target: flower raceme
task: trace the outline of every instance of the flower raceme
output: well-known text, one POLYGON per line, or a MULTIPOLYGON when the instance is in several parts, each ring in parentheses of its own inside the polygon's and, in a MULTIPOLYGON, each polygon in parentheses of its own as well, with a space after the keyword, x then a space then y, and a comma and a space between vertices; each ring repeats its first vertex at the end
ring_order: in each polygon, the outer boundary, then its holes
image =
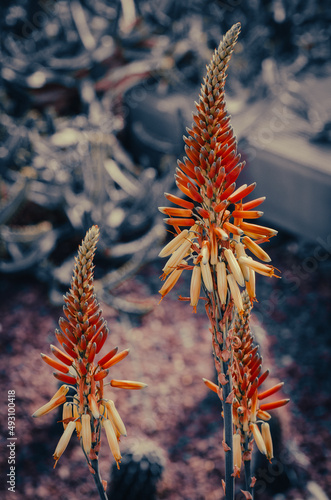
MULTIPOLYGON (((269 370, 262 372, 262 358, 259 354, 259 346, 253 346, 254 339, 249 326, 251 306, 250 299, 247 292, 243 292, 242 296, 244 313, 236 318, 231 335, 232 349, 232 361, 230 368, 233 391, 233 403, 232 407, 234 440, 234 462, 236 475, 240 475, 241 459, 245 461, 251 460, 252 449, 254 440, 261 453, 265 454, 270 461, 273 457, 272 439, 268 422, 271 418, 269 411, 286 405, 290 399, 281 399, 270 402, 264 401, 278 392, 283 388, 283 381, 266 390, 261 391, 261 387, 269 375, 269 370), (238 456, 238 440, 240 444, 240 460, 238 456), (259 426, 261 424, 261 432, 259 426)), ((206 385, 213 391, 219 394, 219 387, 208 379, 203 379, 206 385)))
MULTIPOLYGON (((86 235, 78 251, 70 290, 64 298, 65 302, 64 311, 66 318, 60 318, 59 322, 60 330, 56 330, 55 335, 62 348, 51 345, 51 350, 55 359, 41 353, 42 360, 55 369, 54 377, 64 383, 50 401, 36 411, 33 416, 38 417, 48 413, 63 404, 63 420, 64 432, 54 452, 55 465, 66 448, 74 430, 76 430, 88 462, 97 458, 100 446, 100 428, 104 427, 109 445, 118 466, 121 460, 118 442, 121 435, 127 436, 125 426, 113 402, 105 397, 104 392, 105 380, 111 367, 125 358, 130 353, 128 349, 119 352, 117 347, 112 349, 97 361, 96 360, 107 339, 109 331, 94 293, 93 278, 93 260, 99 233, 98 226, 92 226, 86 235), (70 389, 74 394, 68 395, 70 389)), ((127 389, 143 389, 147 384, 128 380, 118 380, 112 379, 109 386, 127 389)))
POLYGON ((196 309, 200 294, 201 283, 209 293, 217 287, 223 305, 229 292, 238 310, 242 312, 242 303, 240 299, 240 287, 246 288, 251 300, 255 300, 255 272, 268 276, 275 276, 275 269, 269 263, 271 257, 259 246, 278 233, 275 230, 255 223, 263 214, 258 208, 264 201, 264 197, 245 202, 245 198, 254 191, 256 184, 236 186, 236 181, 245 164, 237 150, 237 142, 225 107, 224 94, 226 71, 240 31, 240 23, 236 23, 226 34, 215 52, 207 69, 207 74, 201 87, 200 100, 196 105, 197 112, 193 116, 194 123, 191 129, 187 129, 188 136, 184 138, 186 155, 182 161, 178 161, 175 177, 177 187, 186 196, 185 200, 172 194, 165 193, 166 199, 177 207, 159 207, 160 211, 168 217, 164 221, 172 227, 176 234, 174 238, 160 253, 161 257, 170 256, 164 268, 162 277, 166 280, 160 291, 162 298, 172 289, 185 269, 193 270, 190 297, 192 307, 196 309), (252 252, 254 259, 245 253, 252 252))

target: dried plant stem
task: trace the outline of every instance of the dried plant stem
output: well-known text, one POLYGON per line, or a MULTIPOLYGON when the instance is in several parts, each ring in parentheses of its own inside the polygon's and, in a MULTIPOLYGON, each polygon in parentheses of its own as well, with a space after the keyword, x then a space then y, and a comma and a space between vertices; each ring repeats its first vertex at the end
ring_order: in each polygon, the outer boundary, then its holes
POLYGON ((95 459, 90 462, 92 467, 94 471, 93 477, 99 494, 100 500, 108 500, 108 498, 103 486, 99 470, 98 459, 95 459))
POLYGON ((251 486, 252 479, 251 472, 251 460, 244 460, 244 464, 245 480, 245 490, 251 494, 253 499, 254 500, 254 491, 252 487, 251 486))

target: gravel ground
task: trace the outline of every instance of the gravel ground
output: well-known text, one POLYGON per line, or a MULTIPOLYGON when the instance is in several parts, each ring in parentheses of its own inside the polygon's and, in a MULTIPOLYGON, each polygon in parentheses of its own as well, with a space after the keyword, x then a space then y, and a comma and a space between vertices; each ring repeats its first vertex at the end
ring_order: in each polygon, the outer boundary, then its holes
MULTIPOLYGON (((112 368, 112 377, 145 381, 149 387, 143 391, 109 390, 127 427, 128 436, 121 441, 121 453, 137 448, 154 450, 165 469, 157 487, 157 499, 222 499, 220 481, 224 473, 220 408, 218 397, 203 385, 202 376, 213 380, 214 374, 208 326, 202 304, 194 316, 189 305, 178 301, 176 296, 188 294, 188 277, 183 279, 179 287, 158 305, 159 276, 162 264, 158 261, 147 265, 134 277, 117 289, 117 295, 137 303, 148 301, 153 305, 150 313, 140 318, 119 313, 106 304, 101 305, 111 331, 107 347, 130 348, 131 352, 126 360, 112 368)), ((331 496, 331 405, 329 396, 331 352, 329 336, 331 292, 329 284, 331 276, 330 251, 321 241, 308 243, 291 236, 281 233, 269 249, 274 265, 282 271, 282 280, 262 278, 258 280, 258 302, 255 307, 254 325, 264 358, 264 367, 270 367, 273 379, 285 381, 284 394, 291 398, 291 403, 273 418, 276 454, 272 466, 256 458, 258 482, 257 499, 323 500, 319 487, 331 496)), ((0 407, 2 444, 0 496, 6 500, 14 496, 7 489, 5 474, 9 473, 7 439, 7 390, 16 390, 16 499, 55 499, 69 500, 97 498, 93 480, 89 473, 81 450, 74 438, 54 471, 52 456, 61 432, 58 415, 50 414, 35 420, 29 416, 53 395, 57 387, 50 368, 41 362, 39 352, 49 353, 49 343, 56 343, 54 332, 61 310, 50 305, 45 287, 31 278, 3 278, 0 323, 1 336, 0 375, 3 388, 0 407)), ((110 471, 113 460, 103 438, 100 462, 103 479, 110 480, 110 471)), ((239 480, 237 499, 242 499, 239 480)))

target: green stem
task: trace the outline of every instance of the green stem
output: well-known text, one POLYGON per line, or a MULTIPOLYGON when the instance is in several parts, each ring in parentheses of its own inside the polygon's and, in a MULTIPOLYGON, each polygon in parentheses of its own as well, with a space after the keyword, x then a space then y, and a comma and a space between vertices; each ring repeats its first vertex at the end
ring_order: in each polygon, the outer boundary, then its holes
POLYGON ((103 486, 99 470, 98 462, 98 458, 90 461, 92 467, 94 471, 93 477, 99 494, 100 500, 108 500, 108 498, 103 486))
POLYGON ((232 410, 232 403, 226 403, 226 399, 230 393, 232 388, 231 383, 228 372, 228 367, 229 363, 223 363, 223 371, 228 381, 226 385, 223 386, 223 412, 224 418, 225 440, 226 445, 231 449, 225 453, 225 482, 226 486, 225 495, 226 500, 234 500, 234 476, 232 476, 233 472, 233 433, 232 410))
MULTIPOLYGON (((232 403, 225 402, 232 390, 232 379, 230 373, 229 366, 231 361, 231 357, 229 362, 221 361, 222 372, 225 376, 227 383, 222 387, 223 391, 223 401, 222 403, 223 407, 224 429, 224 439, 226 444, 230 449, 225 452, 225 496, 226 500, 234 500, 234 489, 235 479, 233 475, 234 470, 233 463, 233 418, 232 403)), ((218 294, 215 291, 214 297, 216 308, 215 314, 218 325, 219 325, 222 319, 222 311, 218 294)), ((223 337, 223 345, 218 346, 223 350, 227 350, 226 341, 228 334, 228 322, 226 319, 226 328, 224 328, 223 337)), ((229 307, 228 302, 226 308, 229 307)))
POLYGON ((251 474, 251 460, 245 460, 244 462, 245 482, 245 490, 249 492, 252 496, 253 500, 254 498, 254 492, 252 487, 251 486, 252 477, 251 474))

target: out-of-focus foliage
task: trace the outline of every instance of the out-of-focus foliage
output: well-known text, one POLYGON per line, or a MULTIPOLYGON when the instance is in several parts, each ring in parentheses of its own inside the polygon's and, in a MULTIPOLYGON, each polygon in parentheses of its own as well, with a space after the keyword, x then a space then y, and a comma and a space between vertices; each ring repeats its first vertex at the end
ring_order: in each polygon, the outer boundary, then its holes
MULTIPOLYGON (((35 2, 23 0, 3 4, 0 8, 1 37, 0 134, 0 273, 32 271, 51 285, 53 299, 57 300, 59 285, 66 285, 70 275, 71 262, 64 259, 74 251, 86 228, 93 223, 100 225, 102 237, 99 248, 104 271, 102 278, 104 286, 113 287, 147 260, 154 257, 165 233, 156 207, 163 192, 172 189, 172 171, 174 160, 181 152, 181 136, 187 124, 192 102, 212 49, 217 46, 222 35, 234 22, 241 21, 243 33, 232 65, 231 84, 228 88, 230 97, 243 96, 246 103, 270 95, 284 100, 309 123, 312 119, 310 96, 303 86, 293 84, 299 76, 311 71, 324 75, 329 71, 327 62, 330 58, 330 9, 326 0, 215 1, 195 0, 189 3, 175 0, 118 0, 110 4, 103 0, 70 0, 35 2)), ((329 141, 329 117, 322 113, 319 125, 312 130, 312 139, 329 141)))

